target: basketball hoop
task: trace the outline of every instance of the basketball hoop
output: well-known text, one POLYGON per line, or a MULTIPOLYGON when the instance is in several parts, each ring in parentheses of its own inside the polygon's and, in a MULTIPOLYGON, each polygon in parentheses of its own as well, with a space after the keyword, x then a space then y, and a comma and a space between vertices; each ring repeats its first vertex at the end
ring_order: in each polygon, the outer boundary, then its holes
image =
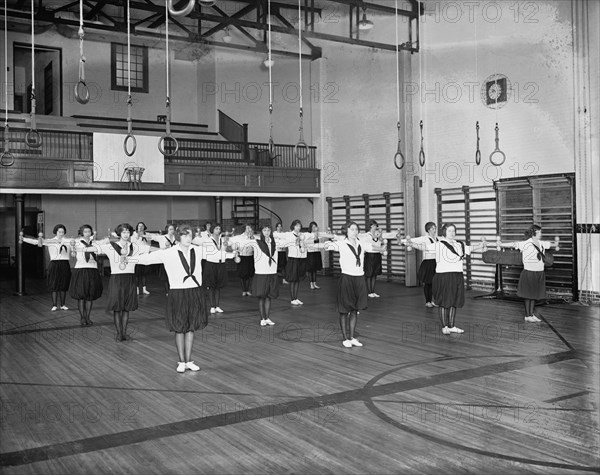
POLYGON ((129 190, 141 190, 142 176, 146 168, 140 167, 126 167, 124 171, 123 178, 126 176, 129 183, 129 190))

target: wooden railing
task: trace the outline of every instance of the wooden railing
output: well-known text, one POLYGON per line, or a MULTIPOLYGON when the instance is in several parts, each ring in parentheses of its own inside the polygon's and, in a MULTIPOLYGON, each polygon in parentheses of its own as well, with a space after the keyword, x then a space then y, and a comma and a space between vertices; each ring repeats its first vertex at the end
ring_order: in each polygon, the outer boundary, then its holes
POLYGON ((236 121, 220 110, 218 110, 219 124, 219 133, 227 140, 233 143, 246 143, 248 138, 247 133, 247 125, 240 124, 236 121))
MULTIPOLYGON (((18 128, 9 128, 9 149, 15 158, 26 158, 30 157, 51 159, 93 161, 93 134, 85 132, 59 131, 38 129, 42 139, 42 145, 38 148, 31 148, 25 143, 25 139, 28 129, 18 128)), ((4 142, 4 128, 0 129, 0 142, 4 142)))
MULTIPOLYGON (((239 142, 231 142, 196 139, 178 138, 179 149, 176 154, 165 159, 165 163, 187 165, 216 165, 223 164, 243 166, 266 166, 282 168, 316 168, 316 147, 309 147, 309 157, 305 160, 298 160, 294 155, 294 145, 274 145, 274 160, 269 157, 268 144, 262 143, 248 143, 249 153, 243 154, 244 144, 239 142)), ((17 128, 11 127, 9 131, 9 147, 15 158, 38 158, 64 160, 93 161, 93 133, 61 130, 38 130, 42 138, 42 146, 36 149, 28 147, 25 142, 26 128, 17 128)), ((0 144, 4 139, 4 129, 0 128, 0 144)))

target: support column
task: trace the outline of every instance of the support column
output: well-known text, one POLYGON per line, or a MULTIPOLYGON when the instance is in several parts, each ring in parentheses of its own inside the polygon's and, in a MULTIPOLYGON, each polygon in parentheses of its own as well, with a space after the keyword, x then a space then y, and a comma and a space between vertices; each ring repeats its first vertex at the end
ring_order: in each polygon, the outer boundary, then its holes
POLYGON ((213 199, 215 199, 215 222, 222 223, 223 215, 222 197, 217 196, 213 199))
MULTIPOLYGON (((417 235, 416 224, 417 215, 419 214, 415 200, 415 186, 413 175, 418 166, 414 161, 415 154, 413 150, 413 142, 417 139, 414 137, 413 120, 413 101, 419 101, 420 93, 418 97, 414 97, 403 104, 401 121, 403 125, 402 130, 405 134, 401 141, 404 145, 404 154, 406 158, 406 164, 401 173, 401 178, 402 182, 400 188, 403 193, 404 202, 405 234, 413 237, 417 235)), ((416 249, 410 251, 406 251, 405 274, 405 286, 410 287, 417 286, 417 260, 416 249)), ((405 84, 410 84, 412 80, 412 63, 413 55, 405 52, 401 57, 400 74, 401 80, 405 84)))
POLYGON ((20 233, 24 227, 24 206, 25 194, 15 194, 15 245, 17 273, 16 276, 16 295, 20 296, 24 295, 24 279, 22 246, 19 242, 20 233))

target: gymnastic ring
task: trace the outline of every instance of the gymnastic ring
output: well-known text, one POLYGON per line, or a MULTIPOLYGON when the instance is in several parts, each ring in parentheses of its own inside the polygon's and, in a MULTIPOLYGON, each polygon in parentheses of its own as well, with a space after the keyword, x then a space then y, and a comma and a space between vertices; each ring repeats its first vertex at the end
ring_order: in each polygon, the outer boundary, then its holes
POLYGON ((405 164, 405 158, 401 152, 399 150, 394 156, 394 164, 397 169, 401 170, 404 168, 405 164), (402 164, 398 165, 398 157, 402 158, 401 159, 401 163, 402 164))
POLYGON ((300 141, 295 145, 294 150, 294 155, 298 160, 303 161, 307 160, 309 156, 308 146, 304 141, 300 141), (305 151, 305 152, 302 156, 299 152, 299 151, 302 147, 305 151))
POLYGON ((137 146, 137 142, 135 137, 134 136, 134 135, 129 133, 126 136, 123 143, 123 146, 125 154, 129 157, 133 156, 135 154, 137 146), (133 144, 131 152, 128 151, 128 143, 130 139, 133 141, 133 144))
POLYGON ((422 168, 425 164, 425 154, 423 150, 421 148, 419 155, 419 163, 422 168))
POLYGON ((506 158, 505 153, 500 150, 497 149, 492 152, 489 157, 490 162, 495 166, 500 166, 505 162, 506 158), (501 157, 501 161, 497 162, 494 161, 493 156, 496 154, 500 154, 502 158, 501 157))
POLYGON ((25 137, 25 141, 28 146, 32 148, 39 148, 42 144, 42 138, 39 132, 35 129, 30 129, 27 133, 25 137))
POLYGON ((86 81, 80 80, 74 87, 74 93, 76 101, 81 104, 86 104, 89 102, 90 96, 89 89, 85 82, 86 81), (83 94, 81 96, 79 93, 80 84, 82 86, 82 90, 83 94))
POLYGON ((480 165, 481 161, 481 154, 480 150, 477 150, 475 156, 475 160, 477 165, 480 165))
POLYGON ((178 150, 179 146, 179 144, 177 140, 173 135, 169 133, 164 135, 160 137, 158 145, 159 151, 165 156, 172 156, 176 154, 178 150), (175 148, 173 152, 172 153, 168 153, 164 150, 164 146, 166 139, 170 139, 174 142, 175 146, 175 148))
POLYGON ((15 161, 14 155, 10 152, 8 151, 4 151, 0 156, 0 165, 7 167, 9 167, 13 165, 15 161), (8 159, 8 162, 4 161, 8 159))
POLYGON ((195 6, 196 2, 196 0, 189 0, 188 5, 184 8, 181 10, 177 11, 174 7, 173 0, 168 0, 168 6, 169 14, 173 16, 186 16, 190 14, 193 10, 195 6))

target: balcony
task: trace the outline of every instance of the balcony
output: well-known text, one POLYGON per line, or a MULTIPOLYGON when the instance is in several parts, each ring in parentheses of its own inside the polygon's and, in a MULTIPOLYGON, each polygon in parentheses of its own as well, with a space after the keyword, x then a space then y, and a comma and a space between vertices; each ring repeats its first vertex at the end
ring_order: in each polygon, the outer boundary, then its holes
MULTIPOLYGON (((172 131, 179 141, 179 149, 173 156, 164 156, 164 183, 142 183, 134 192, 129 181, 100 181, 94 163, 94 132, 127 134, 123 120, 78 117, 70 118, 38 116, 38 131, 42 138, 42 147, 32 149, 24 142, 29 126, 26 116, 13 114, 9 123, 9 150, 16 160, 12 166, 0 168, 0 184, 3 188, 23 191, 70 190, 123 194, 127 192, 161 194, 203 194, 242 195, 246 194, 315 195, 320 192, 320 170, 316 168, 316 147, 309 147, 307 159, 300 160, 294 156, 294 145, 275 145, 272 160, 266 143, 235 142, 212 139, 218 134, 201 130, 196 126, 185 124, 172 124, 172 131)), ((147 121, 134 121, 135 136, 147 135, 158 136, 164 133, 164 124, 147 121)), ((126 164, 130 159, 124 153, 116 159, 126 164)), ((0 140, 4 141, 4 129, 0 129, 0 140)), ((123 180, 127 180, 127 174, 118 171, 123 180)))

